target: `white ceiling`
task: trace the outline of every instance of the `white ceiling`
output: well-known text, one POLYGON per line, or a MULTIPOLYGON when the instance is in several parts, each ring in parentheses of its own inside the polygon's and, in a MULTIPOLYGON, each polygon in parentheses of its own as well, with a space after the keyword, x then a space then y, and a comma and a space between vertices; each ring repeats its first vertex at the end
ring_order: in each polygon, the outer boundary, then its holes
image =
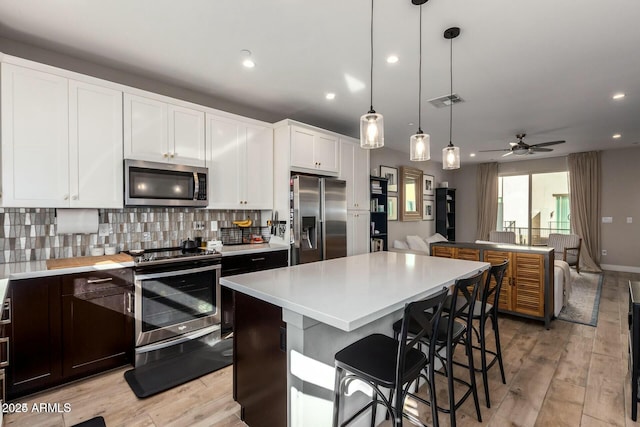
MULTIPOLYGON (((105 1, 67 0, 1 0, 0 5, 0 36, 9 38, 190 89, 257 111, 259 118, 274 121, 291 118, 357 137, 359 117, 369 109, 369 0, 188 0, 115 0, 105 1), (253 70, 241 67, 241 49, 250 49, 257 65, 253 70), (324 99, 325 92, 337 93, 334 101, 324 99)), ((436 109, 425 101, 449 93, 449 41, 443 38, 442 31, 451 26, 461 26, 461 35, 453 41, 454 89, 465 101, 453 108, 453 143, 462 147, 463 162, 521 159, 515 155, 502 159, 499 153, 480 153, 473 159, 468 155, 478 150, 506 148, 518 132, 527 132, 527 144, 566 139, 551 153, 539 153, 526 159, 558 156, 571 152, 627 147, 640 143, 640 29, 640 3, 636 0, 542 0, 532 1, 496 0, 431 0, 423 6, 423 89, 422 128, 432 136, 432 158, 440 161, 440 151, 449 141, 449 109, 436 109), (612 94, 622 91, 628 95, 621 101, 612 100, 612 94), (620 140, 612 140, 613 133, 622 133, 620 140)), ((385 145, 408 153, 408 139, 417 130, 418 50, 419 8, 407 0, 375 0, 373 107, 385 117, 385 145), (400 61, 392 66, 384 61, 389 54, 398 54, 400 61)))

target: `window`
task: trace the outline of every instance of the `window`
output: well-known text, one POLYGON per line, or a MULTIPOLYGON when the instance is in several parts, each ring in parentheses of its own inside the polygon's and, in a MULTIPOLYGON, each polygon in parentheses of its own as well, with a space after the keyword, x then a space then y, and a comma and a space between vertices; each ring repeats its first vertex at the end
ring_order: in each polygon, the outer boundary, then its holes
POLYGON ((568 182, 568 172, 547 173, 505 176, 499 177, 498 209, 497 230, 514 231, 516 234, 516 242, 525 245, 546 245, 549 233, 570 233, 570 216, 568 182))

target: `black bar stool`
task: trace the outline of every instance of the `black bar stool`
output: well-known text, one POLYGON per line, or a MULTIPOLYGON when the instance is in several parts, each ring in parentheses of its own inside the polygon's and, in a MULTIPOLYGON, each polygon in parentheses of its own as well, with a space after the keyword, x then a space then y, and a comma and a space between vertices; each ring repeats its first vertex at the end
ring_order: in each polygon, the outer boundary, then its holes
MULTIPOLYGON (((400 322, 399 340, 380 334, 373 334, 363 338, 339 351, 335 356, 335 379, 333 427, 345 426, 354 420, 371 407, 371 425, 375 426, 376 410, 378 404, 383 404, 392 419, 394 426, 402 426, 403 416, 417 422, 417 418, 403 412, 404 401, 411 383, 418 378, 427 365, 428 376, 433 378, 433 364, 435 353, 431 348, 426 356, 418 347, 425 337, 431 336, 438 330, 441 313, 448 289, 442 289, 434 295, 420 301, 410 303, 405 306, 403 318, 400 322), (348 419, 339 424, 340 402, 346 384, 355 379, 363 381, 370 385, 374 391, 373 399, 348 419), (390 389, 395 398, 386 398, 381 388, 390 389), (410 324, 413 324, 413 333, 409 334, 410 324)), ((431 408, 435 414, 435 406, 435 401, 431 408)))
MULTIPOLYGON (((457 280, 450 295, 445 303, 445 307, 449 312, 442 316, 437 334, 421 339, 442 363, 444 370, 443 374, 447 377, 448 387, 448 398, 449 404, 448 408, 437 406, 433 381, 427 377, 430 395, 430 400, 426 400, 413 394, 412 397, 428 405, 435 406, 439 412, 450 413, 450 423, 452 427, 456 426, 455 412, 466 400, 469 396, 473 396, 478 421, 482 422, 478 398, 470 334, 472 327, 472 316, 468 313, 473 313, 478 293, 482 282, 483 272, 479 272, 471 277, 457 280), (469 372, 469 381, 453 376, 453 367, 454 363, 453 356, 457 344, 462 342, 465 346, 468 359, 468 365, 462 365, 467 367, 469 372), (466 386, 467 390, 457 401, 455 397, 454 382, 466 386)), ((437 412, 432 410, 434 426, 438 426, 437 412)), ((393 326, 396 335, 400 330, 401 325, 397 321, 393 326)))

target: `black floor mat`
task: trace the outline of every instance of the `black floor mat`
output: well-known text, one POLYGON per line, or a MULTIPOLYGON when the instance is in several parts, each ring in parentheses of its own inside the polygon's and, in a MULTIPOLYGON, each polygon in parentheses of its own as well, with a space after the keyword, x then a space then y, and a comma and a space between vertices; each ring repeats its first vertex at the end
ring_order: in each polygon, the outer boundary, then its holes
POLYGON ((138 398, 145 398, 167 390, 230 365, 232 361, 232 338, 218 342, 215 346, 202 348, 168 359, 150 363, 146 365, 125 372, 124 377, 132 390, 138 398))
POLYGON ((74 425, 71 427, 106 427, 106 425, 103 417, 102 416, 98 416, 86 421, 74 425))

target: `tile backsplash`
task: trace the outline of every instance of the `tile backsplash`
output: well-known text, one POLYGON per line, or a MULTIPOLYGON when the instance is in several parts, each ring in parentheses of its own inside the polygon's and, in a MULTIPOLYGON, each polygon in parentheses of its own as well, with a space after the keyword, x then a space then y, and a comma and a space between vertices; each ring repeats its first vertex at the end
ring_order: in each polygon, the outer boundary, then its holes
POLYGON ((103 237, 96 234, 56 234, 56 210, 47 208, 0 208, 0 263, 41 260, 89 255, 91 247, 105 244, 116 246, 117 251, 132 249, 179 246, 182 240, 199 236, 206 240, 218 238, 222 227, 232 227, 232 221, 250 218, 255 222, 260 223, 260 211, 211 210, 187 208, 145 208, 99 209, 99 224, 108 224, 109 235, 103 237), (204 230, 194 230, 194 222, 203 222, 204 230), (218 231, 211 231, 211 221, 217 221, 218 231))

